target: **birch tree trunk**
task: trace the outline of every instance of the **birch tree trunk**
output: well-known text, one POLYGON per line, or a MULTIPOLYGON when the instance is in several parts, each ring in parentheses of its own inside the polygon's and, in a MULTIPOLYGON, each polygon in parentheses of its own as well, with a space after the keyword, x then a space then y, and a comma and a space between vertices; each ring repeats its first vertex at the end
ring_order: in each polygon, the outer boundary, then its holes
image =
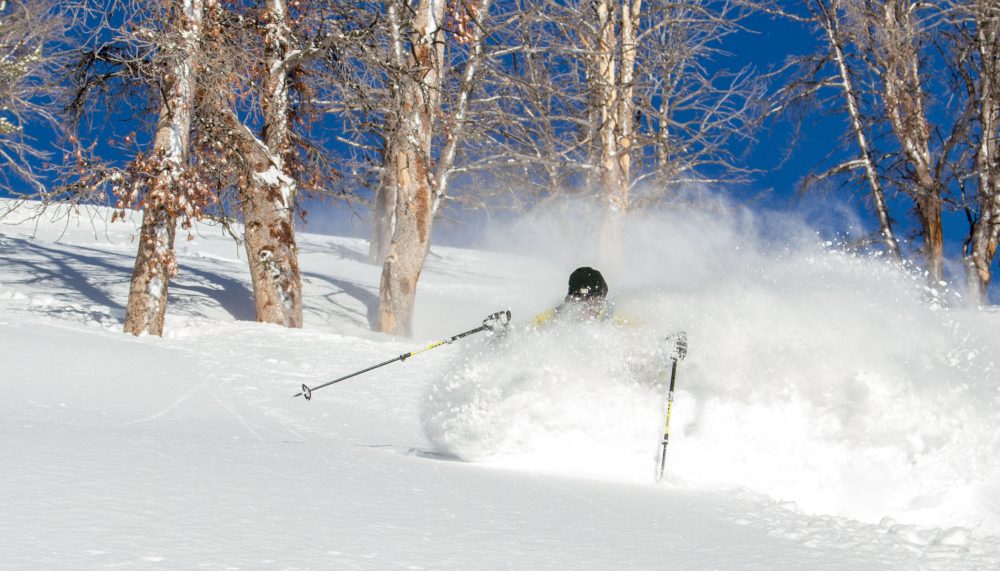
POLYGON ((253 154, 249 187, 242 204, 245 227, 245 244, 253 286, 257 321, 292 327, 302 327, 302 306, 301 281, 295 237, 295 213, 296 185, 288 164, 291 147, 288 82, 288 63, 292 53, 287 7, 283 0, 267 0, 267 21, 264 39, 265 66, 262 101, 264 116, 263 146, 255 145, 257 152, 253 154))
POLYGON ((177 3, 178 13, 176 45, 162 46, 166 53, 166 70, 161 80, 163 96, 152 151, 153 164, 157 164, 157 172, 153 173, 144 199, 145 205, 139 239, 139 246, 131 281, 125 317, 124 331, 137 335, 141 334, 162 335, 168 296, 169 281, 176 273, 174 242, 177 218, 172 205, 188 155, 192 114, 194 106, 197 60, 199 53, 204 5, 202 0, 182 0, 177 3))
POLYGON ((627 183, 619 161, 618 126, 619 99, 617 59, 618 47, 614 0, 597 0, 595 4, 597 23, 596 48, 592 56, 591 89, 594 94, 598 122, 597 135, 599 139, 599 149, 598 166, 600 174, 600 186, 604 197, 612 210, 626 210, 628 205, 627 183))
POLYGON ((910 0, 886 0, 882 11, 879 32, 885 102, 891 125, 911 169, 915 187, 912 191, 922 229, 925 263, 929 282, 935 287, 944 280, 943 268, 942 185, 935 175, 930 148, 931 129, 925 111, 923 88, 919 71, 920 59, 914 42, 916 30, 912 17, 913 6, 910 0))
POLYGON ((381 277, 377 331, 410 336, 417 283, 428 251, 438 195, 433 187, 432 141, 434 124, 439 107, 443 68, 443 23, 446 3, 442 0, 421 1, 412 15, 412 43, 410 53, 414 70, 403 75, 400 90, 401 113, 390 151, 396 186, 395 227, 381 277))
POLYGON ((632 158, 635 109, 634 95, 635 91, 635 78, 638 50, 638 37, 640 15, 642 8, 642 0, 621 0, 621 57, 618 104, 616 111, 617 148, 618 168, 624 188, 623 209, 627 208, 629 203, 628 196, 632 180, 632 158))
POLYGON ((988 0, 976 0, 972 6, 976 29, 975 41, 979 58, 977 102, 981 136, 975 159, 978 188, 979 217, 975 221, 971 232, 969 249, 965 262, 969 298, 983 306, 987 300, 987 289, 991 281, 991 265, 997 253, 998 241, 1000 237, 1000 7, 988 0))
POLYGON ((857 93, 844 51, 844 40, 840 30, 836 1, 829 3, 820 0, 817 2, 822 20, 819 24, 824 28, 833 53, 833 57, 837 67, 843 93, 851 123, 851 129, 857 142, 866 178, 870 186, 873 203, 879 223, 880 231, 891 258, 897 262, 902 260, 901 250, 893 229, 881 182, 866 132, 857 93))
POLYGON ((468 45, 469 53, 460 77, 458 89, 452 112, 446 120, 447 124, 444 130, 445 141, 436 165, 434 180, 434 189, 437 195, 434 208, 435 214, 447 192, 451 174, 454 167, 459 145, 464 136, 468 119, 469 106, 475 84, 475 80, 480 70, 483 54, 483 26, 492 4, 492 0, 474 0, 463 4, 466 11, 464 17, 456 16, 461 28, 457 41, 468 45))
MULTIPOLYGON (((372 229, 369 247, 369 260, 374 264, 383 265, 389 252, 395 225, 395 209, 397 198, 397 185, 393 146, 400 118, 390 113, 387 117, 384 132, 385 139, 382 155, 382 167, 372 209, 372 229)), ((400 12, 406 9, 396 0, 390 0, 386 9, 388 17, 392 59, 390 89, 393 110, 398 112, 401 108, 400 76, 406 68, 404 42, 400 12)))
POLYGON ((398 90, 400 106, 392 140, 387 145, 386 166, 392 170, 384 179, 394 183, 395 207, 392 238, 384 263, 380 286, 380 301, 376 330, 405 336, 411 334, 417 282, 429 249, 434 217, 447 191, 459 144, 464 135, 470 98, 482 60, 483 25, 491 6, 491 0, 448 4, 442 0, 420 2, 413 14, 409 68, 414 71, 403 75, 398 90), (443 21, 446 9, 451 9, 455 41, 468 46, 468 56, 460 72, 457 92, 448 113, 442 113, 442 94, 445 76, 443 21), (435 161, 433 143, 437 126, 443 131, 444 141, 435 161))
POLYGON ((598 256, 603 265, 611 264, 618 255, 614 248, 618 241, 624 214, 630 206, 632 136, 634 129, 634 78, 637 55, 637 37, 642 0, 597 0, 594 5, 596 12, 596 47, 593 51, 590 76, 590 87, 598 121, 597 132, 599 143, 598 169, 600 174, 600 190, 607 205, 600 231, 601 236, 598 256))

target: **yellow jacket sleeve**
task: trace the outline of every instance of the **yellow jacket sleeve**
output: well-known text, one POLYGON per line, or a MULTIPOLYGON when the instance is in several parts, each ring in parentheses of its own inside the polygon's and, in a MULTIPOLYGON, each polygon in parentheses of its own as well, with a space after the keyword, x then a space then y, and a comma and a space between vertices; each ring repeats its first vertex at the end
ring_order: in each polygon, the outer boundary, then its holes
MULTIPOLYGON (((609 321, 618 327, 634 327, 642 322, 627 316, 618 314, 609 306, 605 311, 610 312, 610 315, 604 314, 607 316, 599 319, 609 321)), ((551 308, 537 315, 532 319, 531 324, 536 327, 541 327, 547 325, 556 317, 559 307, 551 308)))
POLYGON ((553 319, 557 313, 556 308, 552 308, 541 313, 534 317, 532 321, 532 325, 538 327, 545 325, 553 319))

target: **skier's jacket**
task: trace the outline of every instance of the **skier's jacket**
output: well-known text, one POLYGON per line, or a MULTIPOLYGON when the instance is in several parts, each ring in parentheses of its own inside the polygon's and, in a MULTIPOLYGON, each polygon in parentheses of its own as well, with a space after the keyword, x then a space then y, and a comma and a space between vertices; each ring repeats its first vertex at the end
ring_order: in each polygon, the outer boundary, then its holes
MULTIPOLYGON (((566 301, 558 306, 550 309, 538 315, 532 320, 532 324, 536 327, 543 327, 563 317, 578 317, 571 304, 576 302, 566 301)), ((600 311, 595 317, 584 316, 584 319, 592 319, 596 321, 600 321, 609 322, 619 326, 628 326, 632 321, 616 314, 612 303, 603 299, 600 311)))

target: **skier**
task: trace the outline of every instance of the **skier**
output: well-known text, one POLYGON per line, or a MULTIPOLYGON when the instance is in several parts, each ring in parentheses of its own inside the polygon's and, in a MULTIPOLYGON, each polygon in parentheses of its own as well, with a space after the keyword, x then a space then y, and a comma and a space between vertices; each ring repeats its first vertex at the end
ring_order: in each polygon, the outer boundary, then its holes
POLYGON ((612 304, 607 300, 608 286, 602 274, 596 269, 589 267, 579 267, 570 274, 568 282, 568 292, 563 303, 536 316, 533 321, 534 326, 543 326, 557 319, 562 319, 566 318, 580 320, 612 321, 618 324, 623 324, 623 320, 616 318, 612 304))

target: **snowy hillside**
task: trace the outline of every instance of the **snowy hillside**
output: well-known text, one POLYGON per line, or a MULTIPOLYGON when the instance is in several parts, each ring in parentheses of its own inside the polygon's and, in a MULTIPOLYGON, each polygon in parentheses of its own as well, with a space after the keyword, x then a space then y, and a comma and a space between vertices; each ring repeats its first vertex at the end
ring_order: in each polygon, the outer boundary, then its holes
POLYGON ((628 221, 610 252, 601 252, 565 212, 539 214, 504 229, 503 244, 531 255, 434 247, 421 277, 414 339, 397 339, 370 332, 380 269, 364 262, 368 246, 358 239, 301 234, 306 329, 290 330, 255 323, 243 252, 218 229, 203 225, 189 242, 177 237, 181 274, 173 284, 164 338, 137 338, 120 333, 134 251, 134 226, 53 210, 33 220, 20 210, 0 222, 0 443, 0 568, 9 569, 978 569, 1000 568, 1000 314, 941 307, 947 292, 928 292, 914 276, 816 244, 809 229, 736 211, 691 212, 628 221), (561 299, 567 272, 582 264, 601 265, 628 329, 602 323, 537 332, 525 326, 532 316, 561 299), (482 334, 318 391, 311 402, 292 397, 303 383, 312 386, 477 326, 488 313, 510 307, 516 324, 503 340, 482 334), (665 394, 661 339, 683 328, 692 350, 680 367, 665 482, 652 480, 665 394), (770 246, 777 232, 784 247, 770 246))

